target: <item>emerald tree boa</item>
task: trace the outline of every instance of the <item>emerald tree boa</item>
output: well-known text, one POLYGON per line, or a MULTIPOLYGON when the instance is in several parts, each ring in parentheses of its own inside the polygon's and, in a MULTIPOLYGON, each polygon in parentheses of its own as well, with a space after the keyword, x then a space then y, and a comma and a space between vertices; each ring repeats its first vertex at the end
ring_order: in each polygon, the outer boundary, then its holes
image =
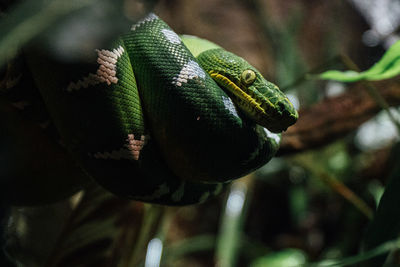
POLYGON ((146 202, 169 205, 184 205, 202 202, 217 194, 232 180, 247 174, 265 164, 271 159, 279 147, 280 133, 295 122, 298 116, 294 107, 276 85, 266 80, 259 71, 243 59, 206 40, 191 36, 179 36, 155 14, 151 13, 133 26, 110 47, 96 50, 97 60, 91 64, 82 64, 62 62, 48 56, 44 50, 32 49, 26 56, 37 88, 63 143, 85 173, 106 189, 120 196, 146 202))

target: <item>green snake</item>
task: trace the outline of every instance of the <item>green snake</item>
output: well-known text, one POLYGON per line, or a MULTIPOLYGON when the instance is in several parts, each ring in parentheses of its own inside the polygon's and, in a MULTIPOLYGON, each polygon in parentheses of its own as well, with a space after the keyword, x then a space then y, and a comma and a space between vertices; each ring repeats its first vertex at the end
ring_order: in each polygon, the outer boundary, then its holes
POLYGON ((263 78, 259 71, 243 59, 206 40, 190 36, 179 36, 155 14, 152 13, 131 27, 130 31, 119 38, 110 49, 97 49, 97 63, 83 68, 76 64, 61 63, 47 57, 45 51, 38 50, 28 55, 27 62, 31 67, 35 81, 63 143, 86 173, 106 189, 117 195, 146 202, 169 205, 184 205, 202 202, 219 193, 226 184, 260 167, 270 160, 279 147, 280 133, 296 122, 298 116, 294 107, 277 86, 263 78))

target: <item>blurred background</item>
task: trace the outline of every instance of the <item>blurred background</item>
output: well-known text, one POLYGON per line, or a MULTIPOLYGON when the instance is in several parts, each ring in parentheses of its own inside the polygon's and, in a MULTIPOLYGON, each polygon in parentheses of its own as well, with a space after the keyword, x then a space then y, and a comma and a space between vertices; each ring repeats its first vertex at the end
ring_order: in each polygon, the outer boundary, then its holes
MULTIPOLYGON (((107 6, 109 1, 88 1, 83 10, 61 22, 63 31, 75 36, 86 36, 87 31, 120 20, 119 11, 134 22, 151 10, 164 20, 179 34, 191 34, 210 40, 246 59, 286 93, 299 111, 300 117, 297 123, 282 135, 281 149, 272 161, 252 174, 239 180, 218 197, 203 204, 179 208, 166 208, 146 206, 141 203, 119 199, 93 187, 67 200, 37 207, 6 207, 4 213, 5 237, 3 242, 8 255, 21 266, 277 266, 353 266, 381 266, 385 263, 394 266, 400 263, 396 249, 399 245, 379 246, 397 238, 400 231, 400 214, 395 210, 400 200, 396 193, 400 188, 397 181, 400 175, 399 152, 399 127, 394 123, 400 119, 397 108, 400 102, 400 77, 373 82, 344 83, 314 79, 314 75, 330 69, 347 70, 366 70, 378 61, 389 47, 400 39, 400 2, 395 0, 353 0, 343 1, 289 0, 285 1, 273 0, 164 0, 143 2, 125 0, 112 3, 124 7, 105 15, 99 9, 99 2, 107 6), (90 211, 95 215, 82 219, 82 215, 90 211), (378 209, 384 191, 387 197, 378 209), (83 23, 71 23, 81 18, 84 13, 83 23), (377 252, 380 256, 367 260, 377 252), (101 234, 107 232, 107 239, 101 234)), ((94 40, 109 39, 109 31, 88 36, 92 40, 83 47, 81 42, 54 41, 57 50, 72 51, 72 57, 80 59, 77 50, 93 48, 94 40)), ((18 10, 18 1, 1 1, 2 17, 6 22, 9 15, 18 10)))

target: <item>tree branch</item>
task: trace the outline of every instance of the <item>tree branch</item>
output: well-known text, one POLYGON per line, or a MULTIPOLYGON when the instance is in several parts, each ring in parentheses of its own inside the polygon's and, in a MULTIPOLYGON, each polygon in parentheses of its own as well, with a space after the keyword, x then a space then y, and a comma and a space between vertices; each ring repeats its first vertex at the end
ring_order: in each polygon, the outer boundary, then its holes
MULTIPOLYGON (((362 83, 358 83, 347 92, 339 96, 326 99, 309 108, 301 109, 299 113, 299 118, 298 122, 282 135, 281 149, 277 152, 279 156, 300 152, 325 145, 338 139, 355 130, 364 122, 376 115, 382 109, 377 103, 363 87, 362 83)), ((400 104, 400 78, 378 82, 374 84, 381 95, 387 102, 389 106, 396 106, 400 104)))

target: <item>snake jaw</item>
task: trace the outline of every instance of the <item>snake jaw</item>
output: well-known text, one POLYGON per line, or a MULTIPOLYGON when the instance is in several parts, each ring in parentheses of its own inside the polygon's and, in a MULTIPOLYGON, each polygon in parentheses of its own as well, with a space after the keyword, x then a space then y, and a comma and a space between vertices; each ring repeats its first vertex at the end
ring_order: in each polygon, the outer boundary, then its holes
POLYGON ((253 119, 257 117, 261 116, 266 113, 265 109, 261 106, 260 102, 248 92, 252 92, 248 90, 243 90, 242 88, 225 76, 222 75, 222 74, 210 72, 210 76, 223 88, 225 88, 233 99, 233 101, 244 113, 248 115, 253 119))
MULTIPOLYGON (((264 91, 260 86, 254 85, 248 87, 240 84, 240 82, 236 83, 227 77, 219 73, 214 72, 210 72, 210 76, 229 94, 233 101, 240 109, 244 113, 252 120, 258 124, 266 128, 272 132, 277 133, 284 131, 291 125, 295 123, 297 120, 298 115, 296 110, 287 98, 275 85, 269 87, 277 91, 283 96, 276 99, 270 99, 261 93, 264 91), (271 101, 273 100, 277 101, 274 103, 271 101)), ((264 79, 262 79, 264 83, 268 85, 271 84, 264 79)))
POLYGON ((284 97, 278 99, 274 104, 270 105, 271 101, 266 102, 262 105, 266 111, 267 111, 265 115, 262 119, 263 123, 259 125, 261 125, 269 130, 274 133, 279 133, 287 130, 287 128, 295 123, 298 119, 298 115, 297 111, 289 100, 282 94, 284 97))

